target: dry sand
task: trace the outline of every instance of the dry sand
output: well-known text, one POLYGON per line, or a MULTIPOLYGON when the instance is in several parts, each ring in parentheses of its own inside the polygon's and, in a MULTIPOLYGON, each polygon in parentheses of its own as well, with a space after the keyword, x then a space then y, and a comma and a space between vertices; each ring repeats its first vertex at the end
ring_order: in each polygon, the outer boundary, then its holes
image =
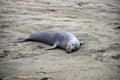
POLYGON ((0 77, 4 79, 11 80, 22 80, 20 79, 27 80, 28 78, 31 80, 35 80, 44 77, 51 77, 57 80, 120 80, 120 23, 120 0, 0 0, 0 77), (45 44, 36 42, 18 43, 13 43, 14 40, 20 37, 26 37, 32 33, 40 31, 45 31, 47 30, 68 31, 74 34, 77 38, 85 43, 78 51, 68 54, 63 50, 59 49, 49 50, 42 50, 46 47, 50 46, 45 44))

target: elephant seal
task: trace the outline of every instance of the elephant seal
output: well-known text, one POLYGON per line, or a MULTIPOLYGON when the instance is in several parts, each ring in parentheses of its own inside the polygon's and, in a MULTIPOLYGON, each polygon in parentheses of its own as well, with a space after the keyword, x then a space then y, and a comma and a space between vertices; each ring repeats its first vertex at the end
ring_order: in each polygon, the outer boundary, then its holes
POLYGON ((53 49, 57 47, 61 48, 65 50, 66 50, 67 53, 70 53, 71 52, 79 49, 81 45, 85 44, 84 43, 80 41, 72 34, 68 32, 64 32, 54 31, 45 31, 43 32, 39 32, 31 34, 28 38, 20 38, 16 41, 19 42, 25 42, 29 41, 42 42, 50 45, 54 45, 53 46, 49 48, 45 48, 48 50, 53 49))

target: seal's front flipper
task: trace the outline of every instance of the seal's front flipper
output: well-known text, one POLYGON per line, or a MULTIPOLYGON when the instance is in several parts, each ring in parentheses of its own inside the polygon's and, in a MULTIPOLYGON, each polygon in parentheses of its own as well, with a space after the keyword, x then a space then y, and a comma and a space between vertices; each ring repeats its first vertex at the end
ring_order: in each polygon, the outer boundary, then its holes
POLYGON ((19 38, 15 41, 13 42, 15 43, 24 42, 29 41, 29 38, 19 38))
POLYGON ((54 46, 44 49, 47 50, 51 50, 56 48, 57 46, 57 44, 52 45, 54 46))
POLYGON ((82 45, 85 43, 80 41, 79 40, 81 46, 82 45))

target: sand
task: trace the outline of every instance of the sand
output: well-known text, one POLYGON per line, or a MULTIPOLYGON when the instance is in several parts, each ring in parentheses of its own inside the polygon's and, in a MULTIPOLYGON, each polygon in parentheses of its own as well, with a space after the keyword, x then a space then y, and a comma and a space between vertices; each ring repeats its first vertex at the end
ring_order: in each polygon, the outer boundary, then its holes
POLYGON ((0 78, 6 80, 22 80, 20 79, 27 80, 37 80, 44 77, 51 77, 56 80, 120 80, 120 23, 120 0, 0 0, 0 78), (60 49, 48 50, 43 49, 50 46, 43 43, 32 42, 22 43, 13 43, 17 38, 22 37, 27 37, 31 34, 35 32, 44 31, 48 30, 63 31, 67 31, 75 35, 77 38, 85 43, 80 49, 68 55, 64 50, 60 49))

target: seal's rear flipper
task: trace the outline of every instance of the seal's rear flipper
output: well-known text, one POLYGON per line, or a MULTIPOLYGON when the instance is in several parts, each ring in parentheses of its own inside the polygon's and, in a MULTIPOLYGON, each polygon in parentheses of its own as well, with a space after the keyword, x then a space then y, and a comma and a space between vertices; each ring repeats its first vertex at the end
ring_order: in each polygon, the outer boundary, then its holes
POLYGON ((28 38, 19 38, 15 41, 13 42, 16 43, 29 41, 31 40, 28 38))

